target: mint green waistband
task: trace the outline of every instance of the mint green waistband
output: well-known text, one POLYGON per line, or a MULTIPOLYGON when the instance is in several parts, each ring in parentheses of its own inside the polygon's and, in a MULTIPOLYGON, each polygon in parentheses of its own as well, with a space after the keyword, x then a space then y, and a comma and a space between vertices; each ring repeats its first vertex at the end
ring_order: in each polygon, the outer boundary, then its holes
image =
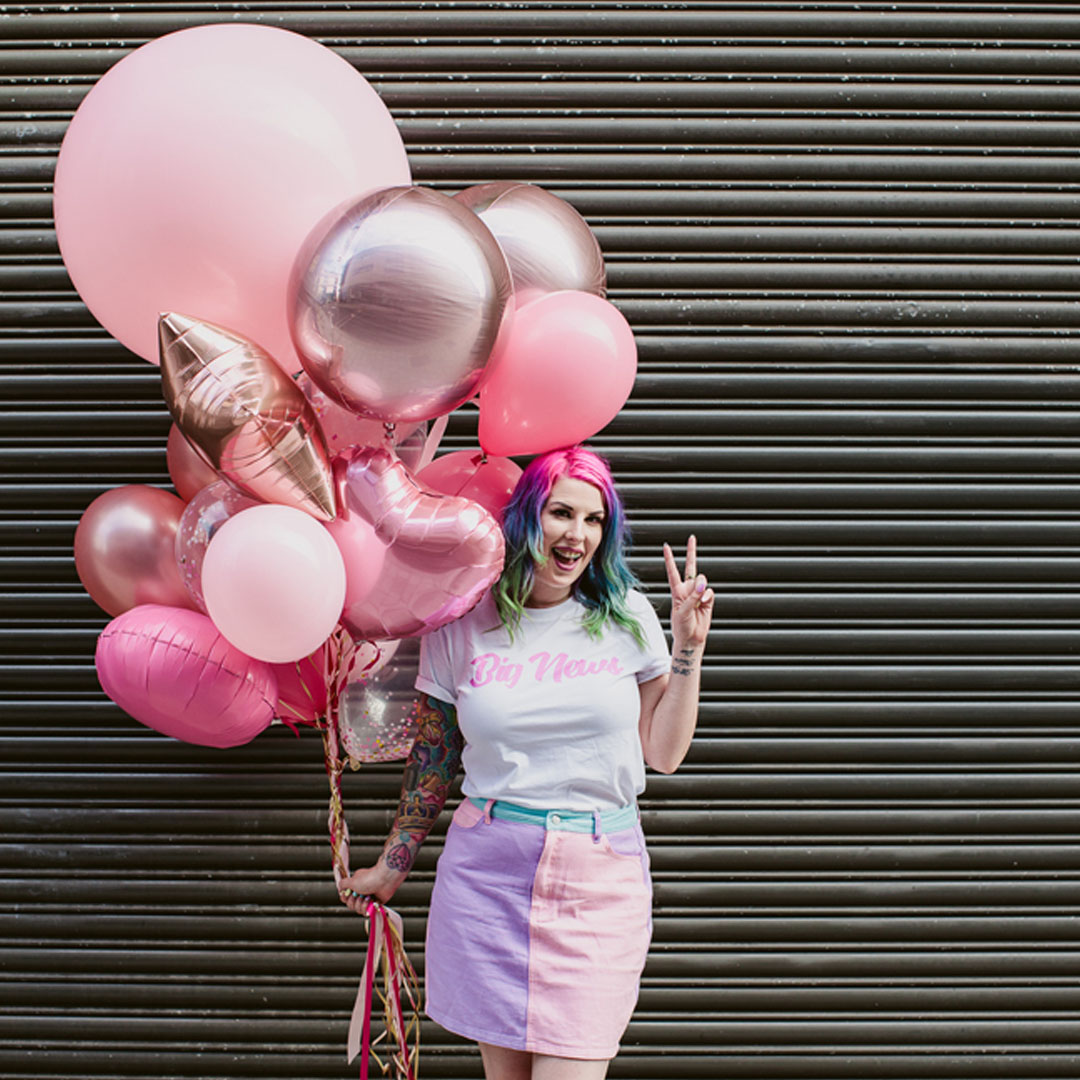
MULTIPOLYGON (((547 829, 583 833, 594 833, 596 829, 596 815, 592 812, 532 809, 498 799, 491 804, 491 817, 498 819, 541 826, 547 829)), ((634 826, 638 823, 638 809, 635 803, 618 809, 599 812, 600 830, 604 832, 618 832, 634 826)), ((485 800, 470 796, 468 800, 481 810, 486 810, 487 804, 485 800)))

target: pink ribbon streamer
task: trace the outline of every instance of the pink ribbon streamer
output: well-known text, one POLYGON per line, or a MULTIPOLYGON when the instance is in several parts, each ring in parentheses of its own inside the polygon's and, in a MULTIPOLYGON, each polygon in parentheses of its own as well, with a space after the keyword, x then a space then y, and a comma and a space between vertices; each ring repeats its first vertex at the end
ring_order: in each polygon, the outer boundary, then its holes
POLYGON ((369 1080, 369 1062, 373 1045, 371 1037, 371 1018, 376 972, 381 962, 387 969, 387 987, 388 1023, 392 1025, 392 1034, 400 1049, 397 1074, 408 1080, 416 1080, 416 1073, 409 1055, 407 1034, 401 1007, 401 986, 403 975, 396 956, 395 943, 401 941, 402 926, 399 914, 370 899, 365 914, 369 921, 369 942, 364 967, 350 1021, 347 1044, 348 1063, 361 1054, 360 1080, 369 1080))

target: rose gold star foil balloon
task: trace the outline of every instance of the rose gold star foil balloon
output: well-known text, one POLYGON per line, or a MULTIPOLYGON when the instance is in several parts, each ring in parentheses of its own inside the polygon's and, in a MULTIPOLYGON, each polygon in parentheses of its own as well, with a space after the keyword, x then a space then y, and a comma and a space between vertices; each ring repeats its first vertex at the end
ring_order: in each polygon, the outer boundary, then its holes
POLYGON ((477 216, 446 195, 419 187, 391 187, 369 195, 337 211, 315 228, 297 257, 290 283, 289 311, 294 344, 307 373, 324 392, 358 415, 386 421, 424 421, 447 413, 476 394, 511 308, 510 270, 496 240, 477 216))
POLYGON ((424 634, 458 618, 472 608, 501 573, 505 547, 501 531, 489 511, 465 497, 436 494, 421 487, 398 459, 384 449, 360 448, 334 460, 342 513, 362 515, 374 528, 376 535, 386 546, 382 570, 372 590, 355 603, 346 605, 341 621, 356 639, 402 638, 424 634))
POLYGON ((453 197, 476 213, 496 238, 510 266, 517 305, 549 292, 567 290, 586 292, 605 297, 606 277, 603 258, 598 242, 584 218, 567 202, 535 185, 512 182, 495 182, 470 187, 453 197))
POLYGON ((159 331, 163 393, 173 418, 186 437, 200 449, 220 474, 257 499, 301 509, 323 522, 335 518, 336 506, 328 453, 313 410, 296 384, 260 346, 225 328, 170 311, 159 318, 159 331))

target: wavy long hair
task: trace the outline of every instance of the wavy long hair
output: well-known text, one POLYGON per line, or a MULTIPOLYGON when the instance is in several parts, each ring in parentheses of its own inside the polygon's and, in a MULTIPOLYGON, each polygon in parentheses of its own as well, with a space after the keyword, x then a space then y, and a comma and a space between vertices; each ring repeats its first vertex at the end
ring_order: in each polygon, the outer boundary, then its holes
POLYGON ((599 638, 609 621, 629 631, 642 648, 646 644, 642 627, 630 612, 626 599, 628 590, 638 584, 625 559, 631 542, 624 509, 606 461, 590 450, 577 446, 548 452, 533 459, 520 478, 501 519, 507 551, 503 573, 492 591, 497 611, 512 640, 520 625, 523 612, 534 583, 535 567, 546 562, 541 515, 555 482, 564 476, 585 481, 600 490, 605 511, 601 540, 591 560, 573 587, 572 594, 587 608, 583 624, 590 637, 599 638))

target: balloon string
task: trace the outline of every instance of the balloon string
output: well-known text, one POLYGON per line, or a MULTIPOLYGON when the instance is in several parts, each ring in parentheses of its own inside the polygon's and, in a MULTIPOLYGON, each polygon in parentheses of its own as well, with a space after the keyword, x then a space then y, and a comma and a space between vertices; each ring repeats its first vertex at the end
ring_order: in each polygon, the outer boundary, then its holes
MULTIPOLYGON (((385 1076, 393 1066, 397 1080, 417 1080, 420 1032, 418 979, 404 949, 400 917, 375 901, 369 900, 366 911, 369 927, 368 951, 350 1026, 348 1040, 349 1062, 361 1052, 360 1080, 367 1080, 369 1058, 374 1059, 385 1076), (369 1035, 374 989, 383 1003, 384 1031, 373 1041, 369 1035), (373 1049, 389 1035, 397 1047, 384 1064, 373 1049), (402 996, 409 1006, 409 1021, 403 1019, 402 996), (375 974, 381 967, 381 985, 375 985, 375 974)), ((325 765, 330 787, 328 822, 335 882, 343 903, 348 895, 343 883, 349 876, 349 838, 342 795, 342 776, 346 762, 355 770, 361 764, 350 756, 342 757, 340 749, 341 698, 357 663, 359 652, 348 633, 340 626, 328 640, 323 653, 322 673, 327 689, 327 712, 323 733, 325 765)), ((377 664, 382 651, 373 641, 375 656, 363 667, 361 675, 377 664)))
POLYGON ((432 425, 426 439, 416 466, 415 472, 419 472, 433 460, 439 446, 447 428, 449 420, 449 413, 437 418, 432 425))

